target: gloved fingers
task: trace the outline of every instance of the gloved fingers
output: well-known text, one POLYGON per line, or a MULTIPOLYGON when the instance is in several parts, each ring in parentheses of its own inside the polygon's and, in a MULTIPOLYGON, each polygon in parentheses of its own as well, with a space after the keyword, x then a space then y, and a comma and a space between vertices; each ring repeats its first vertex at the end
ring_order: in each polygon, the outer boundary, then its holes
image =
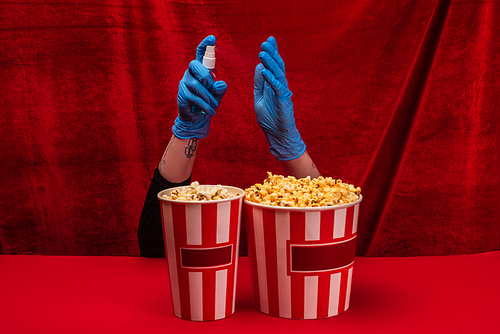
POLYGON ((275 60, 266 52, 262 51, 259 55, 259 58, 263 64, 266 69, 272 72, 274 76, 283 86, 288 87, 287 85, 287 81, 283 72, 275 60))
POLYGON ((179 91, 177 97, 178 111, 184 110, 188 110, 191 106, 192 103, 188 99, 184 91, 189 91, 185 86, 185 84, 181 81, 179 84, 179 91))
POLYGON ((215 36, 211 35, 209 35, 198 45, 196 55, 196 60, 199 60, 197 61, 202 62, 202 59, 205 53, 206 47, 208 45, 214 46, 216 41, 216 40, 215 36))
POLYGON ((186 72, 183 80, 185 81, 186 85, 190 91, 194 93, 200 97, 211 106, 215 109, 218 107, 219 101, 213 96, 212 91, 214 84, 213 79, 207 69, 197 61, 191 61, 189 68, 186 72))
POLYGON ((209 71, 206 67, 202 65, 202 63, 196 60, 192 60, 189 65, 188 70, 191 76, 199 81, 202 85, 208 89, 211 89, 214 83, 213 77, 212 76, 209 71))
POLYGON ((215 115, 215 111, 211 106, 198 96, 197 96, 193 94, 193 95, 190 99, 192 102, 194 104, 206 113, 204 114, 206 114, 210 116, 214 116, 215 115))
POLYGON ((261 98, 263 95, 264 86, 265 80, 263 76, 262 75, 262 71, 265 69, 263 64, 259 63, 256 67, 255 69, 254 82, 254 97, 257 98, 261 98))
POLYGON ((278 52, 278 48, 276 40, 273 36, 270 36, 267 40, 267 42, 271 44, 276 50, 276 52, 278 52))
POLYGON ((197 81, 194 80, 186 83, 186 86, 190 93, 194 94, 197 98, 199 98, 204 101, 207 105, 209 105, 212 110, 214 110, 218 107, 219 103, 215 97, 214 97, 210 91, 209 91, 202 85, 197 81))
POLYGON ((291 92, 278 80, 276 78, 271 71, 265 69, 262 71, 262 75, 265 80, 274 92, 277 97, 280 98, 287 98, 291 96, 291 92))
POLYGON ((262 43, 261 48, 261 50, 268 53, 271 57, 277 64, 284 76, 286 77, 285 70, 285 66, 284 62, 278 52, 276 43, 275 38, 271 37, 266 42, 262 43))
MULTIPOLYGON (((209 91, 199 83, 194 85, 190 85, 183 80, 184 82, 181 81, 180 90, 179 94, 186 100, 191 104, 195 104, 208 115, 212 116, 215 115, 214 105, 217 109, 218 103, 209 91)), ((197 82, 196 80, 191 82, 197 82)), ((188 110, 190 111, 190 107, 188 110)))
POLYGON ((219 105, 227 90, 227 84, 223 81, 216 81, 213 86, 213 93, 215 98, 218 102, 219 105))

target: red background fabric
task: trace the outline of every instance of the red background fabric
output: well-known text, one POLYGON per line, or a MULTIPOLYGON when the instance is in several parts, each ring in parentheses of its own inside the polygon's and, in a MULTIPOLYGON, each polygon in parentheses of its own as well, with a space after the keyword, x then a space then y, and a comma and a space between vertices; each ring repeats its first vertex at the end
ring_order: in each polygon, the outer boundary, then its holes
MULTIPOLYGON (((500 3, 492 1, 295 1, 197 1, 67 0, 21 2, 10 0, 0 3, 0 159, 0 254, 139 255, 135 233, 150 177, 170 137, 172 125, 177 113, 176 98, 178 84, 201 39, 210 34, 217 36, 217 67, 220 79, 228 83, 228 92, 213 119, 209 137, 201 142, 192 179, 207 184, 225 184, 245 188, 264 179, 268 170, 280 174, 283 170, 271 154, 253 113, 253 75, 262 42, 269 36, 275 36, 285 64, 294 104, 297 126, 312 158, 325 176, 332 176, 361 187, 364 198, 360 208, 357 254, 361 256, 402 256, 460 254, 499 250, 500 238, 499 130, 498 121, 500 3)), ((244 233, 241 254, 245 255, 244 233)))

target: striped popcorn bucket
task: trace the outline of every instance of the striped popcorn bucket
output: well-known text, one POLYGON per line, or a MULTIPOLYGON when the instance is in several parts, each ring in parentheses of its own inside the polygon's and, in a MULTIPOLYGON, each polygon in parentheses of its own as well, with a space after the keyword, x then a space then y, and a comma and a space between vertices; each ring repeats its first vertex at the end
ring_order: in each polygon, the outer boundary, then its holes
POLYGON ((229 191, 239 195, 233 198, 209 201, 179 201, 162 198, 164 194, 170 194, 173 190, 185 187, 180 187, 164 190, 158 194, 161 205, 163 228, 173 308, 174 315, 185 320, 200 321, 216 320, 226 318, 234 313, 241 214, 242 202, 244 194, 243 190, 235 187, 223 186, 229 191))
POLYGON ((331 317, 346 311, 349 305, 356 241, 360 197, 359 201, 339 206, 298 208, 269 206, 259 204, 245 200, 247 221, 247 235, 255 308, 268 315, 291 319, 315 319, 331 317))

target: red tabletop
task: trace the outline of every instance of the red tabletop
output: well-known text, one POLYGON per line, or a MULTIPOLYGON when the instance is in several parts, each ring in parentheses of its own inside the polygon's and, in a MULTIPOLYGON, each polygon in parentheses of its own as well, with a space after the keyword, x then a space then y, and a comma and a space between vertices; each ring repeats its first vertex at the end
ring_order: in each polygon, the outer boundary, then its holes
POLYGON ((0 333, 192 333, 260 333, 264 332, 281 333, 321 332, 336 333, 498 333, 500 326, 500 251, 472 255, 437 257, 388 258, 355 258, 350 307, 346 312, 331 318, 316 320, 292 320, 276 318, 260 313, 253 308, 248 258, 240 258, 238 277, 235 314, 226 319, 209 322, 191 322, 174 317, 171 304, 166 260, 134 257, 95 257, 6 255, 0 256, 0 333))

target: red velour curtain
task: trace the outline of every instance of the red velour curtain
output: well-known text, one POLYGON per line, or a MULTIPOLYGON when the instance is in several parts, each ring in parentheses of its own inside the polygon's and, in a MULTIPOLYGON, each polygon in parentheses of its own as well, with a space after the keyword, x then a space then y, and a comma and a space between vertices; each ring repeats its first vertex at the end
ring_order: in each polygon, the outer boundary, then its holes
MULTIPOLYGON (((171 127, 177 114, 176 99, 179 79, 195 55, 196 45, 210 33, 217 37, 217 67, 220 79, 228 83, 228 91, 212 122, 210 135, 200 143, 193 178, 201 183, 231 185, 243 188, 264 180, 267 171, 282 174, 281 166, 268 151, 267 143, 253 113, 253 75, 261 43, 271 35, 277 39, 293 95, 297 126, 312 158, 325 176, 332 176, 361 187, 364 198, 360 208, 357 248, 359 256, 405 256, 461 254, 498 250, 500 245, 499 120, 499 79, 500 4, 495 1, 408 0, 396 1, 310 1, 90 0, 19 1, 7 0, 0 7, 0 254, 139 255, 136 234, 139 217, 151 176, 171 135, 171 127)), ((241 255, 245 254, 245 236, 243 232, 241 255)))

